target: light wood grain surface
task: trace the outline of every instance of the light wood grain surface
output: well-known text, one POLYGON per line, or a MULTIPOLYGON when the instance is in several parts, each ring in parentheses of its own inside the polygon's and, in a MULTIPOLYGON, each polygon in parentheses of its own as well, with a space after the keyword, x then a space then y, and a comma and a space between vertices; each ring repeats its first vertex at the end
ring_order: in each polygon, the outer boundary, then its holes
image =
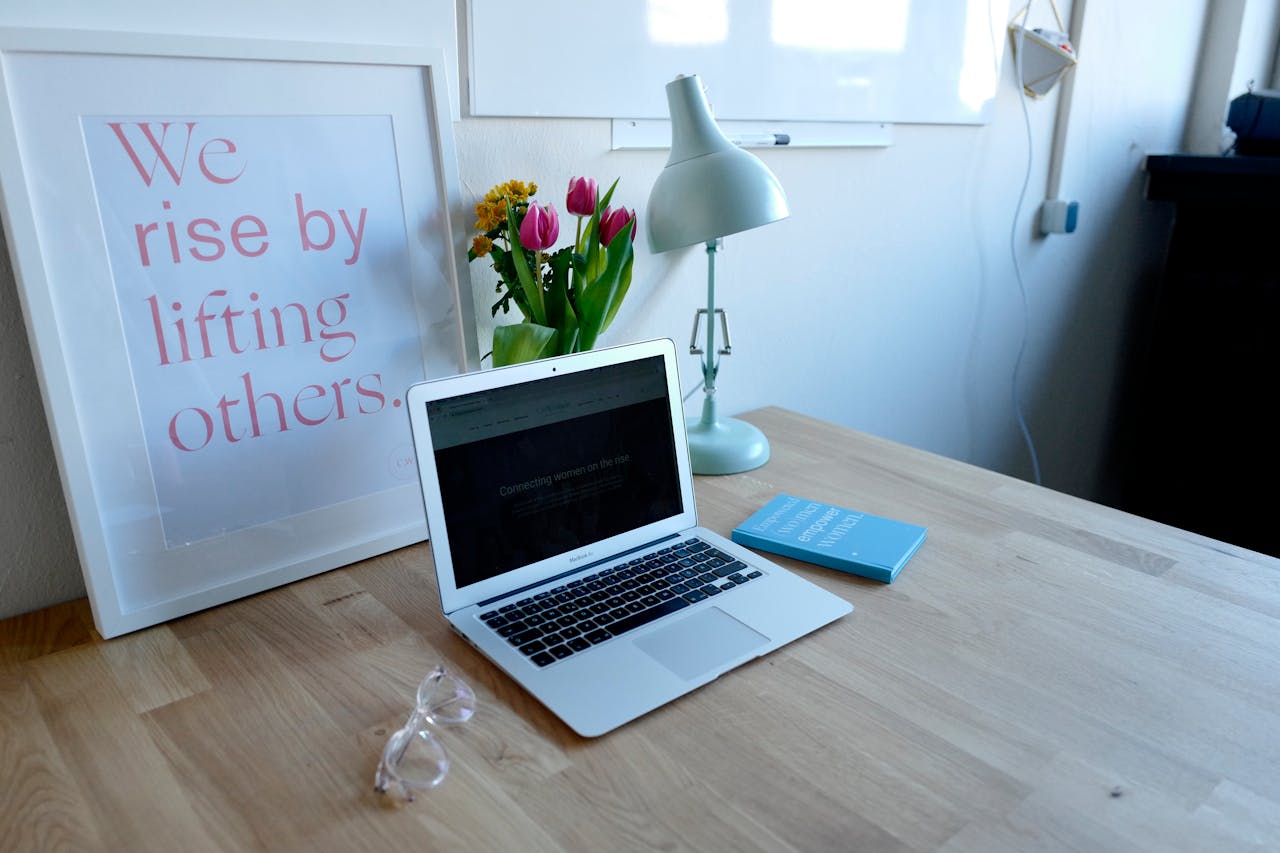
POLYGON ((774 459, 756 472, 697 481, 700 520, 723 534, 781 490, 927 526, 929 539, 891 586, 780 558, 781 563, 856 604, 855 613, 600 739, 579 738, 450 631, 439 612, 429 546, 419 545, 111 641, 97 638, 84 600, 0 623, 0 850, 140 850, 760 850, 1280 850, 1280 561, 972 467, 773 408, 746 415, 770 436, 774 459), (442 786, 411 803, 378 798, 371 786, 384 739, 407 717, 418 680, 441 661, 473 685, 481 703, 472 723, 440 733, 455 765, 442 786))

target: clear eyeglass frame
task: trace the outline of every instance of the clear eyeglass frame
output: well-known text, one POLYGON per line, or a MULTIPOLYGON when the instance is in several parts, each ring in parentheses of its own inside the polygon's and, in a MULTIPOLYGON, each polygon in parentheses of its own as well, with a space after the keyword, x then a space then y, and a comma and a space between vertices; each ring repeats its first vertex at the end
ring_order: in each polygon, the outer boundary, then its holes
POLYGON ((419 685, 416 696, 416 706, 403 726, 389 737, 375 773, 375 792, 383 794, 396 787, 408 801, 414 800, 416 792, 429 790, 439 785, 447 774, 450 762, 446 752, 434 733, 433 728, 467 723, 475 713, 476 699, 472 689, 442 666, 436 666, 419 685))

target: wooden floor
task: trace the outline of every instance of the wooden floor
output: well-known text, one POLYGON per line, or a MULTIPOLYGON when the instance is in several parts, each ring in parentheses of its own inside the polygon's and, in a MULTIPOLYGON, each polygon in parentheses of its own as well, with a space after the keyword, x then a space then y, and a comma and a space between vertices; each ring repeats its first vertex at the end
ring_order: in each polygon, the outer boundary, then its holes
POLYGON ((974 468, 773 408, 748 415, 772 439, 773 460, 755 473, 698 480, 700 520, 723 534, 781 490, 925 525, 930 538, 891 586, 779 558, 784 565, 855 603, 855 613, 600 739, 579 738, 450 631, 439 613, 429 546, 419 545, 110 641, 98 639, 84 600, 0 623, 0 850, 570 850, 824 851, 831 850, 1280 851, 1280 561, 974 468), (473 684, 481 705, 472 723, 439 734, 455 764, 444 784, 410 804, 378 797, 371 780, 385 738, 407 717, 417 681, 439 661, 473 684))

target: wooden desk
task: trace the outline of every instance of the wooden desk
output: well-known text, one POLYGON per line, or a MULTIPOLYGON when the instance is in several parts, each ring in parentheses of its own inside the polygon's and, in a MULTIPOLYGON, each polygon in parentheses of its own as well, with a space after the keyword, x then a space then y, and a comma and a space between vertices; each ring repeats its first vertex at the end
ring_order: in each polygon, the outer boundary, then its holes
POLYGON ((698 481, 702 522, 723 533, 780 490, 928 525, 930 538, 891 586, 789 561, 783 563, 855 603, 855 613, 601 739, 579 739, 452 633, 438 614, 429 547, 417 546, 109 642, 92 635, 87 604, 78 602, 0 623, 0 849, 148 849, 583 850, 1231 850, 1280 848, 1280 561, 981 470, 776 409, 747 415, 771 437, 774 459, 757 472, 698 481), (404 722, 418 679, 442 660, 472 683, 482 703, 472 724, 441 733, 455 765, 441 787, 411 803, 383 803, 372 791, 372 775, 387 733, 404 722))

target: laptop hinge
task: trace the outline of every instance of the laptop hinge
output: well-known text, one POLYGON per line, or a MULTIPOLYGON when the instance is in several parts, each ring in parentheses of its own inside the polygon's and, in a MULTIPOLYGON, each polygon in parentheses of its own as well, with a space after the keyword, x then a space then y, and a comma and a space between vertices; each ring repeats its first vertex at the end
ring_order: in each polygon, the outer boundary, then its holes
POLYGON ((475 606, 483 608, 495 602, 516 596, 528 590, 546 585, 567 577, 584 573, 605 564, 617 562, 636 552, 652 550, 671 540, 680 538, 682 534, 675 533, 589 564, 573 568, 554 576, 476 603, 475 606))

